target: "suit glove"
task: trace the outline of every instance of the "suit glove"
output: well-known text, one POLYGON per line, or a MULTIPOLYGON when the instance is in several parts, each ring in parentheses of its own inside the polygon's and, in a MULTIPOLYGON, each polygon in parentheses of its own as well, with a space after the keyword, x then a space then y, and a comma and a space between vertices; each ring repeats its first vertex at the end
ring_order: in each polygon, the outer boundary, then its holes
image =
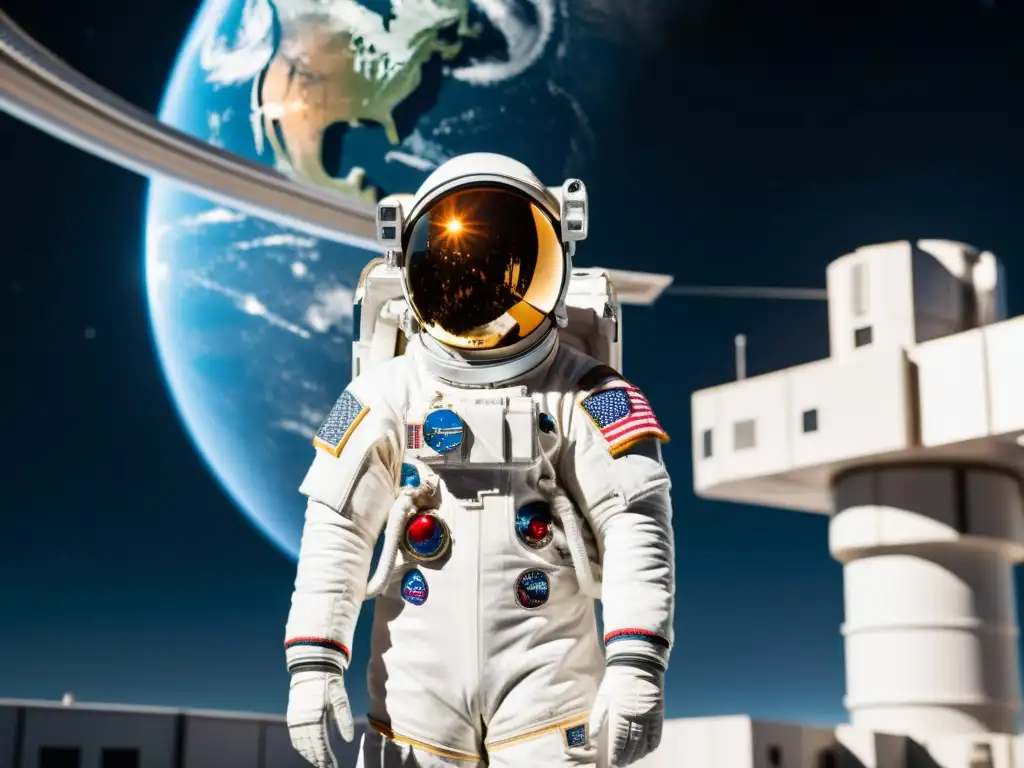
POLYGON ((661 741, 664 719, 664 671, 653 663, 634 662, 608 665, 600 685, 589 725, 591 739, 596 743, 604 731, 608 729, 608 746, 609 768, 618 768, 631 765, 656 749, 661 741))
POLYGON ((354 723, 342 673, 335 671, 296 671, 291 678, 287 711, 287 724, 292 745, 314 768, 337 768, 338 764, 329 743, 329 720, 331 716, 343 739, 350 743, 354 737, 354 723))

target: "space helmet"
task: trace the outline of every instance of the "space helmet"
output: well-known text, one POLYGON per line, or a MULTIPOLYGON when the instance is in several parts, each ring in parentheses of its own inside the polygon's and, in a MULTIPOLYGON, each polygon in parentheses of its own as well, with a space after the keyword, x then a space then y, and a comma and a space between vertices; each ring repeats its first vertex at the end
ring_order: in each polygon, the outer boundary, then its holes
POLYGON ((585 186, 577 179, 568 180, 561 189, 547 189, 525 165, 503 155, 476 153, 454 157, 435 170, 411 198, 387 197, 377 205, 377 234, 391 265, 402 268, 403 293, 416 320, 424 332, 448 349, 498 353, 520 347, 524 341, 542 334, 555 323, 564 323, 564 302, 571 274, 574 243, 587 237, 587 202, 585 186))

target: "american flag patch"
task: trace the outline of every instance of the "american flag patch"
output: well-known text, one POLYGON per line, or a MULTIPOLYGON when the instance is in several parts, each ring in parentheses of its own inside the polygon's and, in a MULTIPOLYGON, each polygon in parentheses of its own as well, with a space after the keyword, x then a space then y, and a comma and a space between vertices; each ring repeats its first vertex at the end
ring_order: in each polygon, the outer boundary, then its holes
POLYGON ((314 446, 322 449, 337 457, 356 428, 369 411, 353 393, 346 389, 338 399, 314 438, 314 446))
POLYGON ((629 385, 601 390, 585 398, 580 405, 599 429, 608 444, 610 453, 617 457, 642 439, 653 438, 665 442, 669 439, 656 417, 647 399, 638 388, 629 385))
POLYGON ((406 450, 423 448, 423 439, 422 424, 407 424, 407 431, 406 450))

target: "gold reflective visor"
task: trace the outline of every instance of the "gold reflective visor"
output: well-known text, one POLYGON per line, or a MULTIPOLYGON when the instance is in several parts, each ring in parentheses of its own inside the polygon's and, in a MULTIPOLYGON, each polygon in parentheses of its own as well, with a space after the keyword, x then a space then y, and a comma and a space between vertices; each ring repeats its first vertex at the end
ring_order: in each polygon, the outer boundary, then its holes
POLYGON ((405 250, 406 279, 412 308, 426 331, 443 344, 460 349, 496 349, 512 345, 535 331, 555 308, 565 276, 564 252, 555 221, 526 195, 506 187, 488 186, 459 189, 441 198, 419 216, 411 228, 405 250))

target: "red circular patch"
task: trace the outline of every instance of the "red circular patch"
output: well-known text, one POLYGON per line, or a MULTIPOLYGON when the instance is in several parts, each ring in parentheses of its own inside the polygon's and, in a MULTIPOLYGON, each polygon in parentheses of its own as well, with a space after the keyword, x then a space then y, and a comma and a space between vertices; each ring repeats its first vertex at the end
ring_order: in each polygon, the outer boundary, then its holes
POLYGON ((549 527, 547 522, 541 519, 535 518, 528 523, 526 535, 531 541, 541 541, 547 536, 549 527))
POLYGON ((426 514, 422 514, 410 521, 407 527, 407 532, 410 542, 417 544, 421 544, 426 542, 436 535, 437 529, 437 522, 433 516, 426 514))

